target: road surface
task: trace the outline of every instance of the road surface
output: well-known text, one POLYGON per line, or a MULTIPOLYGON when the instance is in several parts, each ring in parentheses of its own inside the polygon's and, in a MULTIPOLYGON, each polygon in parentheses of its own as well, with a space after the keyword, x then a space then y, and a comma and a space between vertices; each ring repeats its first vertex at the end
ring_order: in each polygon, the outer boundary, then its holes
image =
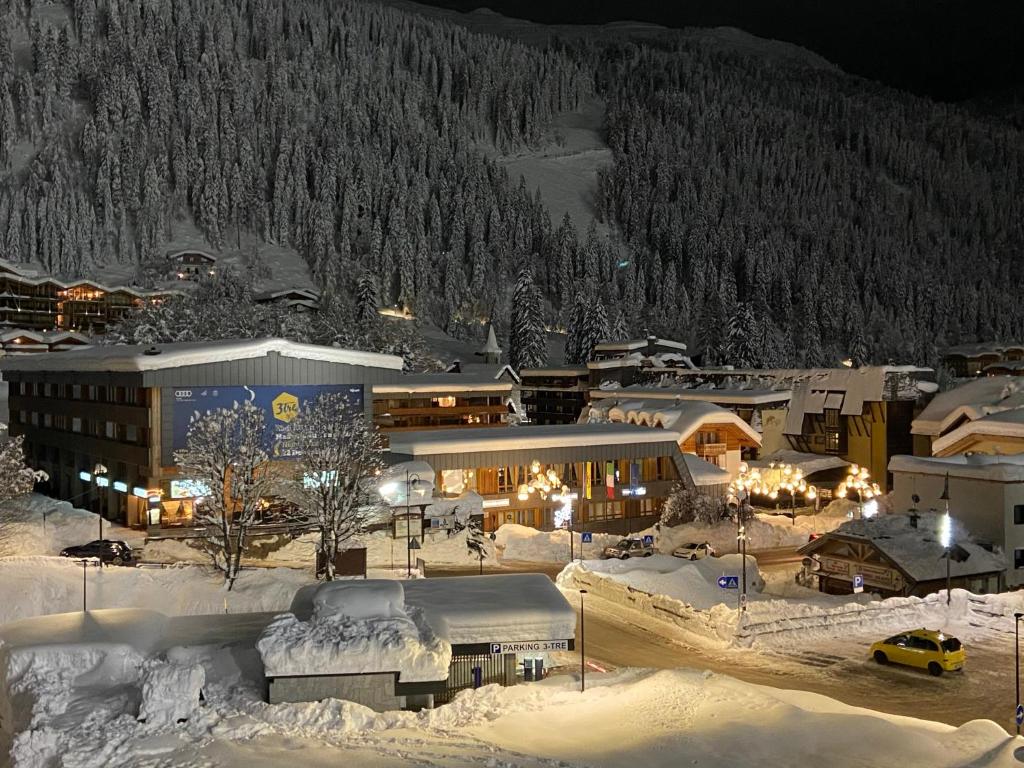
MULTIPOLYGON (((700 646, 673 625, 657 621, 629 608, 590 595, 586 596, 585 645, 587 660, 601 667, 695 668, 726 674, 748 682, 822 694, 854 706, 959 725, 977 718, 991 719, 1010 731, 1014 712, 1012 619, 1005 635, 995 634, 967 643, 968 661, 966 672, 933 678, 924 671, 893 666, 880 667, 868 658, 867 647, 874 638, 840 636, 813 641, 796 649, 772 650, 700 646)), ((754 552, 763 570, 792 570, 803 558, 790 548, 754 552)), ((523 562, 485 570, 492 573, 543 572, 554 578, 563 566, 559 564, 523 562)), ((429 569, 427 576, 469 575, 474 569, 429 569)), ((576 654, 564 658, 569 667, 578 662, 576 654)), ((578 610, 580 597, 570 595, 578 610)))

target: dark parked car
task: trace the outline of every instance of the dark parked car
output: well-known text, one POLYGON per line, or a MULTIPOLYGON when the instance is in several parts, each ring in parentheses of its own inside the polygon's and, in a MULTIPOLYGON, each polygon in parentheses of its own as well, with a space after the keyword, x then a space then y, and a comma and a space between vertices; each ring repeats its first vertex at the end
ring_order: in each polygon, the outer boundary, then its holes
POLYGON ((98 558, 104 563, 119 565, 130 563, 132 559, 132 551, 128 544, 122 540, 95 540, 86 544, 69 547, 62 550, 59 556, 73 558, 98 558))

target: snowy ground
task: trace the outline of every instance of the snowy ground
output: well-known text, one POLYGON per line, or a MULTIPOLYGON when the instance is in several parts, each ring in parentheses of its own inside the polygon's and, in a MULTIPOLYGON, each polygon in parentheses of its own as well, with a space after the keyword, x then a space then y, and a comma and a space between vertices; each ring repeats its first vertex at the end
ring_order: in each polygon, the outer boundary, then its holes
MULTIPOLYGON (((95 513, 76 508, 67 502, 60 501, 38 494, 31 494, 25 497, 7 502, 0 514, 0 557, 16 555, 56 555, 65 547, 87 543, 99 538, 99 518, 95 513)), ((103 524, 103 537, 127 541, 133 548, 140 547, 145 537, 142 533, 105 520, 103 524)))
POLYGON ((151 613, 95 615, 97 624, 75 625, 62 616, 22 623, 3 657, 2 705, 16 697, 23 710, 18 717, 18 734, 0 734, 17 767, 56 764, 88 768, 104 766, 266 766, 270 765, 449 766, 481 765, 514 767, 571 765, 616 766, 678 766, 681 760, 702 766, 809 765, 827 749, 830 763, 837 766, 905 765, 1009 765, 1013 750, 1023 744, 988 721, 975 721, 958 728, 853 708, 817 694, 762 687, 724 676, 687 670, 630 670, 588 675, 585 694, 573 675, 507 689, 491 686, 460 694, 451 705, 418 713, 377 713, 348 702, 266 705, 257 694, 259 668, 246 644, 189 644, 173 647, 149 637, 146 629, 167 631, 151 613), (149 705, 154 712, 176 703, 189 719, 182 724, 154 716, 142 724, 135 719, 145 696, 145 680, 178 680, 149 705), (111 644, 108 636, 127 627, 135 628, 133 644, 111 644), (205 704, 198 707, 188 676, 204 679, 205 704), (601 724, 599 728, 580 729, 581 723, 601 724))

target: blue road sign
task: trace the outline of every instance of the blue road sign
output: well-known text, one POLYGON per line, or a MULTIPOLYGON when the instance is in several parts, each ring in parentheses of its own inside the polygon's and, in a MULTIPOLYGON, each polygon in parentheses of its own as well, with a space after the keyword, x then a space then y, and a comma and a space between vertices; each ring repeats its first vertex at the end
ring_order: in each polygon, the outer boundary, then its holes
POLYGON ((862 592, 864 587, 864 578, 862 574, 857 574, 853 576, 853 591, 856 593, 862 592))
POLYGON ((501 643, 491 643, 491 654, 501 654, 501 643))
POLYGON ((725 589, 737 589, 739 586, 739 577, 734 575, 725 575, 718 578, 718 587, 725 589))
POLYGON ((593 536, 593 532, 581 532, 581 542, 585 544, 588 543, 592 543, 593 536))
POLYGON ((644 535, 642 541, 644 546, 653 546, 654 542, 654 538, 653 535, 644 535))
POLYGON ((1017 705, 1015 713, 1015 718, 1017 726, 1024 725, 1024 705, 1017 705))

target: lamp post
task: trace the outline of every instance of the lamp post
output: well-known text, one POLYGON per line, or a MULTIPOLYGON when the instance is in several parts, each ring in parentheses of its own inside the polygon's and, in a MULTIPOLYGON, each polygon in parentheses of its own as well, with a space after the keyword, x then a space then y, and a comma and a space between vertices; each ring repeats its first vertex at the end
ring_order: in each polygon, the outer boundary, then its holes
POLYGON ((1015 714, 1016 732, 1019 737, 1021 730, 1021 726, 1016 714, 1020 709, 1021 702, 1020 691, 1020 660, 1019 637, 1019 627, 1021 618, 1024 618, 1024 613, 1014 612, 1015 626, 1015 687, 1016 701, 1015 714))
POLYGON ((584 602, 584 597, 587 593, 587 589, 580 589, 580 634, 581 656, 581 693, 585 692, 585 673, 586 669, 585 652, 585 625, 584 602))
POLYGON ((103 540, 103 521, 104 499, 106 495, 106 489, 109 484, 109 480, 106 476, 108 471, 105 465, 98 463, 94 465, 93 473, 97 487, 100 489, 98 522, 99 526, 99 540, 103 540))
POLYGON ((411 558, 412 548, 411 525, 411 501, 412 483, 419 484, 420 480, 419 476, 406 470, 406 517, 407 547, 407 578, 411 578, 411 558))
POLYGON ((952 528, 949 510, 949 478, 947 473, 945 480, 943 493, 939 498, 944 501, 945 509, 941 522, 940 531, 940 537, 941 543, 945 550, 946 568, 946 578, 947 608, 951 603, 951 552, 952 528))

